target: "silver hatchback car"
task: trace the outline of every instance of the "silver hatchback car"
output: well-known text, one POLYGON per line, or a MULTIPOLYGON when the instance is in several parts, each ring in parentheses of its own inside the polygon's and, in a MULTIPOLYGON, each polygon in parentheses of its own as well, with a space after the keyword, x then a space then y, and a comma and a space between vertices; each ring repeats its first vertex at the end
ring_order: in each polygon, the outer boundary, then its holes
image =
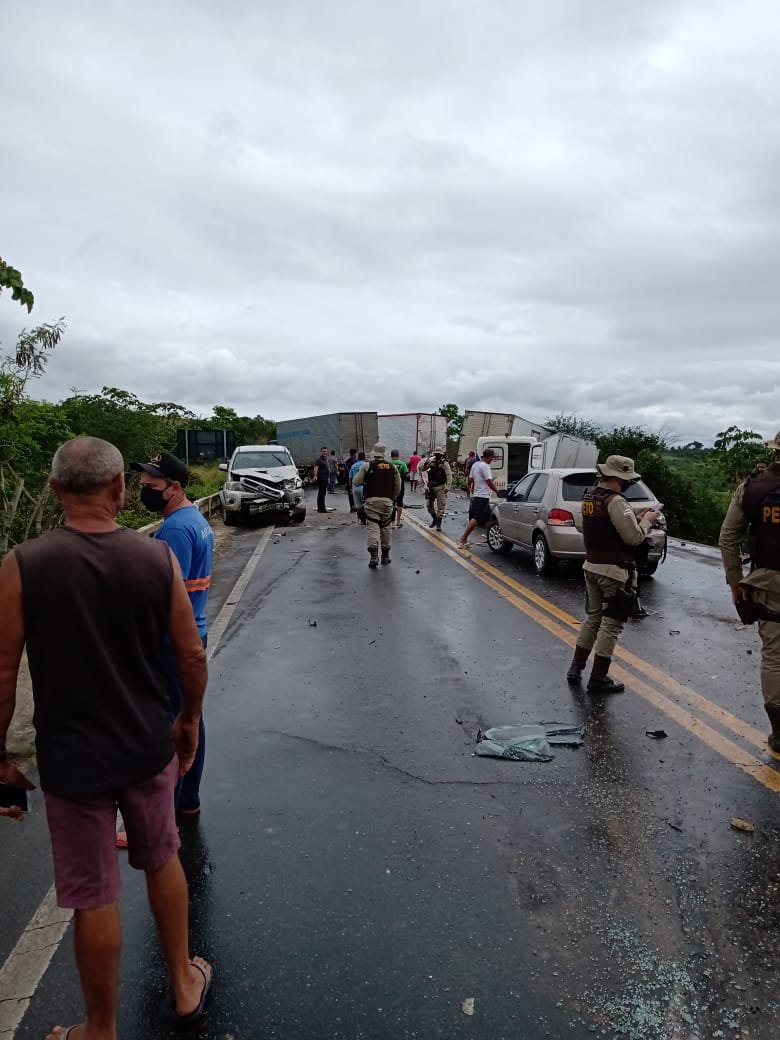
MULTIPOLYGON (((594 469, 546 469, 532 472, 508 488, 506 497, 501 499, 493 506, 491 519, 487 532, 487 541, 491 550, 497 553, 509 553, 514 545, 532 554, 535 571, 540 575, 551 573, 558 560, 585 561, 585 551, 582 530, 582 499, 585 492, 596 484, 600 474, 594 469)), ((649 536, 650 546, 646 563, 641 568, 641 574, 652 575, 666 555, 666 521, 661 513, 649 536)), ((641 479, 630 486, 624 496, 637 514, 657 503, 656 498, 641 479)))

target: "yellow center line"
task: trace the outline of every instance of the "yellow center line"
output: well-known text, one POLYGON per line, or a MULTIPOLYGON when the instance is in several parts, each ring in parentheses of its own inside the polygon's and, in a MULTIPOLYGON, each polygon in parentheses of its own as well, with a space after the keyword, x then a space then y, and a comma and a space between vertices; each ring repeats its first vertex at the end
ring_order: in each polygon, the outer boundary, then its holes
MULTIPOLYGON (((669 691, 685 700, 689 705, 707 714, 733 733, 741 737, 758 749, 780 760, 780 755, 776 755, 766 746, 766 737, 757 729, 716 704, 690 687, 683 684, 657 667, 618 645, 615 650, 615 656, 633 667, 669 691)), ((520 583, 491 564, 477 557, 468 555, 472 563, 504 583, 522 596, 576 630, 580 628, 580 620, 574 617, 520 583)))
MULTIPOLYGON (((504 574, 495 567, 454 548, 452 541, 441 534, 432 534, 414 517, 406 515, 417 533, 527 616, 570 647, 574 647, 579 622, 570 615, 504 574)), ((613 666, 613 674, 643 698, 694 735, 727 760, 774 792, 780 793, 780 772, 744 751, 737 744, 621 666, 613 666)), ((620 656, 648 678, 685 697, 689 704, 706 710, 723 725, 754 743, 753 737, 758 731, 674 680, 625 650, 620 656)))

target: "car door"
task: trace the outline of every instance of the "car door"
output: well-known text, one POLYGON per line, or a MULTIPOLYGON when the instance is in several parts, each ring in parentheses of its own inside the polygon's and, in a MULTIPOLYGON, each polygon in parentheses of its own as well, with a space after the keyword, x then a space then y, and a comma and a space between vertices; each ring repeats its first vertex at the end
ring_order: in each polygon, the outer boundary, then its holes
POLYGON ((514 518, 517 544, 530 549, 533 543, 533 532, 542 508, 542 501, 549 482, 549 474, 541 473, 536 477, 523 501, 517 503, 514 518))
POLYGON ((537 478, 537 474, 528 474, 511 488, 506 498, 500 501, 496 511, 498 515, 500 528, 506 538, 515 543, 518 539, 518 529, 517 520, 518 510, 522 507, 533 484, 537 478))

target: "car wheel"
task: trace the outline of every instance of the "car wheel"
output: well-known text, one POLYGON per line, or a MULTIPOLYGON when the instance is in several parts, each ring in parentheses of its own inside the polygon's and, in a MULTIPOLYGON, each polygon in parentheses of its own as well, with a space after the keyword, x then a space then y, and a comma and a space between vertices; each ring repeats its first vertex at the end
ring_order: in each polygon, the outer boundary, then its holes
POLYGON ((513 544, 505 539, 500 529, 498 521, 494 519, 488 528, 486 537, 489 548, 496 553, 507 554, 511 552, 513 544))
POLYGON ((555 562, 550 552, 544 536, 540 534, 535 539, 533 545, 533 558, 534 568, 538 576, 543 576, 552 573, 554 568, 555 562))
POLYGON ((223 518, 225 526, 236 526, 238 517, 236 513, 232 511, 224 510, 223 508, 223 518))
POLYGON ((653 576, 656 572, 658 568, 658 562, 646 563, 642 568, 640 573, 644 577, 648 577, 653 576))
POLYGON ((289 522, 291 524, 301 524, 305 520, 306 514, 306 509, 294 513, 290 515, 289 522))

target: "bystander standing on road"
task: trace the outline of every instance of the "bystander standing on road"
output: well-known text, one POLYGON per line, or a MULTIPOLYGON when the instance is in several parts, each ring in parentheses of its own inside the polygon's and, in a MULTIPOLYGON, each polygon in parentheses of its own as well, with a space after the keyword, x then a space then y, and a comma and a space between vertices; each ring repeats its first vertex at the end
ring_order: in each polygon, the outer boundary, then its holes
POLYGON ((623 494, 631 484, 640 479, 631 458, 612 455, 602 464, 596 464, 601 476, 595 488, 584 494, 582 511, 586 561, 583 566, 586 592, 586 620, 582 623, 577 637, 573 659, 566 676, 571 685, 579 683, 590 653, 594 650, 594 660, 586 691, 595 694, 620 693, 625 685, 614 681, 608 674, 617 639, 636 606, 636 568, 635 551, 646 539, 658 515, 655 510, 645 510, 638 518, 623 494))
POLYGON ((354 485, 354 478, 366 461, 365 452, 360 451, 356 456, 356 460, 351 467, 349 473, 349 478, 352 489, 353 499, 360 523, 366 525, 365 513, 363 507, 364 502, 363 487, 354 485))
MULTIPOLYGON (((171 548, 179 563, 190 600, 199 634, 205 648, 207 644, 206 606, 210 587, 214 539, 211 527, 200 511, 188 497, 185 489, 190 477, 186 465, 171 453, 160 453, 147 463, 131 463, 131 468, 140 472, 141 502, 150 511, 163 514, 163 522, 154 537, 164 542, 171 548)), ((176 789, 176 810, 186 815, 198 814, 200 810, 200 785, 204 766, 206 745, 204 721, 201 716, 197 754, 192 766, 176 789)), ((171 700, 172 718, 180 711, 181 695, 176 658, 170 643, 166 643, 163 656, 166 682, 171 700)))
POLYGON ((401 476, 398 468, 385 459, 386 449, 385 444, 377 443, 372 450, 372 458, 370 462, 365 462, 356 474, 353 482, 354 486, 363 488, 367 533, 367 545, 370 558, 369 568, 374 569, 378 566, 379 550, 381 543, 381 561, 383 565, 390 564, 390 550, 392 539, 392 526, 395 508, 401 485, 401 476))
POLYGON ((478 461, 476 452, 472 450, 469 452, 464 465, 463 475, 467 483, 467 497, 470 497, 470 491, 469 478, 472 466, 478 461))
POLYGON ((410 489, 412 493, 416 492, 419 478, 419 468, 422 458, 416 448, 408 461, 410 489))
POLYGON ((731 589, 733 601, 747 624, 757 621, 762 647, 761 670, 761 685, 764 704, 771 728, 767 743, 773 752, 780 753, 780 430, 774 439, 764 443, 775 454, 772 463, 760 469, 758 464, 751 476, 738 487, 732 499, 720 532, 719 542, 727 583, 731 589), (750 533, 752 550, 749 575, 743 573, 742 550, 743 541, 750 533))
POLYGON ((330 476, 330 472, 328 448, 323 446, 320 451, 320 457, 312 464, 311 479, 316 482, 318 491, 317 496, 317 512, 322 513, 333 511, 326 504, 326 497, 328 489, 330 476))
POLYGON ((350 473, 357 460, 358 453, 356 448, 350 448, 348 456, 344 463, 345 480, 350 508, 350 512, 356 512, 357 508, 355 504, 350 473))
POLYGON ((437 446, 432 454, 421 463, 420 472, 426 475, 428 484, 426 497, 427 501, 427 508, 432 518, 429 526, 440 531, 443 518, 445 513, 447 496, 452 484, 452 471, 443 449, 437 446))
POLYGON ((331 450, 330 456, 328 460, 329 470, 329 490, 331 493, 335 493, 338 481, 339 465, 335 450, 331 450))
POLYGON ((402 518, 404 502, 405 480, 409 472, 407 464, 400 459, 400 453, 398 449, 393 449, 391 452, 391 464, 397 468, 401 477, 401 489, 395 504, 395 528, 403 527, 402 518))
POLYGON ((495 451, 487 447, 483 453, 481 461, 473 461, 469 467, 468 486, 468 491, 470 499, 468 524, 458 543, 458 548, 467 548, 469 537, 477 526, 483 527, 490 519, 491 514, 490 505, 491 494, 497 494, 497 487, 493 480, 490 464, 495 455, 495 451))
MULTIPOLYGON (((76 957, 86 1009, 86 1023, 69 1029, 55 1026, 48 1039, 116 1038, 117 986, 121 940, 118 904, 121 877, 114 843, 117 808, 121 809, 128 832, 130 865, 145 872, 149 898, 168 965, 174 1014, 181 1024, 201 1018, 213 971, 205 960, 188 956, 188 888, 179 859, 173 793, 177 778, 191 768, 197 749, 199 723, 207 675, 206 656, 176 559, 166 544, 121 527, 115 520, 124 503, 124 464, 116 447, 93 437, 78 437, 59 448, 52 461, 51 488, 63 504, 65 526, 16 547, 3 559, 0 577, 0 750, 14 713, 18 668, 25 643, 33 686, 37 759, 51 838, 58 905, 75 910, 76 957), (161 650, 167 637, 175 649, 183 698, 181 711, 172 726, 161 650)), ((0 761, 0 779, 5 779, 8 763, 0 761)))

